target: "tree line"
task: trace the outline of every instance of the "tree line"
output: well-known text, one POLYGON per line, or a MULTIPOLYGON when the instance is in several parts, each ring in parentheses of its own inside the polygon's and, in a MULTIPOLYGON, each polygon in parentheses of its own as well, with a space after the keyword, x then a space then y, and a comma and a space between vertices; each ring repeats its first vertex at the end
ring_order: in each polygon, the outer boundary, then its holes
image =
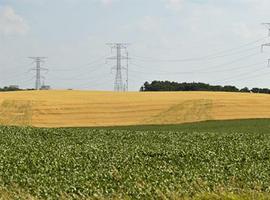
POLYGON ((5 86, 1 88, 0 87, 0 92, 4 92, 19 91, 24 91, 35 90, 33 89, 22 89, 18 87, 10 86, 5 86))
POLYGON ((228 85, 224 86, 218 85, 212 85, 204 83, 196 82, 188 83, 184 82, 182 83, 167 81, 157 81, 155 80, 150 83, 146 81, 140 89, 141 92, 154 91, 209 91, 232 92, 236 92, 251 93, 249 92, 256 93, 261 93, 270 94, 270 89, 266 88, 254 88, 250 89, 247 87, 240 89, 235 86, 228 85))
POLYGON ((19 91, 23 90, 17 87, 7 86, 6 86, 2 88, 0 88, 0 92, 4 92, 13 91, 19 91))

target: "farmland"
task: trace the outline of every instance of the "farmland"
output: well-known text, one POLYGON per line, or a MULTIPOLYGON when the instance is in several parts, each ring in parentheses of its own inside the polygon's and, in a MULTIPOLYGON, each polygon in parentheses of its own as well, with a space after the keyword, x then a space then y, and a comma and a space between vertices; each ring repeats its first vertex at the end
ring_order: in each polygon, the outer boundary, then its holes
POLYGON ((141 93, 137 92, 120 93, 108 92, 69 91, 68 91, 29 91, 25 92, 9 92, 0 94, 0 124, 5 125, 33 126, 38 127, 86 127, 109 126, 160 124, 176 124, 212 120, 244 119, 265 118, 270 118, 270 95, 243 93, 205 92, 156 92, 158 93, 145 92, 141 93))
POLYGON ((160 126, 139 126, 96 128, 61 128, 55 129, 19 127, 0 127, 0 198, 5 199, 71 199, 105 199, 109 198, 122 199, 145 199, 156 198, 160 199, 203 198, 207 199, 220 198, 252 199, 269 198, 270 168, 270 120, 257 120, 215 121, 191 124, 160 126))

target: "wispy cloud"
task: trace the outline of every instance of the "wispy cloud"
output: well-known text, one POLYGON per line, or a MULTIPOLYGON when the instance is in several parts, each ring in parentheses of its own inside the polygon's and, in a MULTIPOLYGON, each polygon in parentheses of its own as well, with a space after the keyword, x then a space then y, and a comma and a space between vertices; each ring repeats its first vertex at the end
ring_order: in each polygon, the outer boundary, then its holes
POLYGON ((103 5, 108 6, 112 4, 112 3, 116 1, 114 0, 100 0, 100 1, 103 5))
POLYGON ((182 9, 183 5, 185 2, 185 0, 165 0, 166 2, 166 7, 170 9, 178 11, 182 9))
POLYGON ((19 34, 25 34, 28 32, 29 28, 28 24, 26 22, 20 15, 16 14, 16 13, 12 7, 8 6, 3 6, 1 7, 0 8, 0 34, 8 35, 19 34))

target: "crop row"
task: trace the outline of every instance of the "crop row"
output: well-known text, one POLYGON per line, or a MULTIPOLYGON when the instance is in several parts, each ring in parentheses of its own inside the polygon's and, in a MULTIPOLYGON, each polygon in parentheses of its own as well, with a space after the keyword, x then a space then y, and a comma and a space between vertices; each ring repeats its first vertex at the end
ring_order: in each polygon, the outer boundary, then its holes
POLYGON ((143 199, 157 197, 174 197, 193 196, 200 193, 225 191, 235 193, 245 191, 270 192, 270 134, 264 133, 244 133, 236 131, 232 133, 165 131, 144 131, 89 129, 46 129, 3 127, 0 130, 0 188, 9 191, 15 195, 20 195, 19 191, 38 199, 58 199, 62 197, 73 198, 91 198, 95 197, 110 198, 114 197, 121 198, 143 199))

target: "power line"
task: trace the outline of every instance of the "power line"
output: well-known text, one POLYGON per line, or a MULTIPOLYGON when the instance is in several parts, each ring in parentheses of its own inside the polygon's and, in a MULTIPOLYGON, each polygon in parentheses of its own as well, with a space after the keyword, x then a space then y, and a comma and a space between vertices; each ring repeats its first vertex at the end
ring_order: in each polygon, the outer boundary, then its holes
MULTIPOLYGON (((232 60, 232 61, 221 64, 208 67, 204 67, 198 68, 194 70, 186 71, 171 72, 165 71, 158 71, 161 73, 181 74, 185 74, 202 73, 209 73, 219 71, 223 71, 216 68, 218 68, 229 65, 239 62, 248 58, 250 58, 254 56, 261 54, 259 53, 254 53, 256 54, 251 54, 232 60), (213 70, 211 72, 211 69, 215 69, 213 70)), ((132 65, 142 68, 142 69, 146 68, 142 66, 134 63, 129 64, 132 65)), ((235 67, 232 69, 238 68, 240 67, 235 67)), ((155 73, 154 71, 153 73, 155 73)))
MULTIPOLYGON (((224 69, 220 69, 207 71, 181 71, 173 71, 175 72, 169 71, 156 71, 156 70, 152 72, 146 71, 130 70, 131 72, 138 73, 149 74, 154 75, 152 74, 159 75, 171 75, 188 74, 196 74, 213 73, 217 73, 228 72, 235 71, 248 68, 251 67, 257 66, 266 62, 258 62, 248 65, 243 65, 239 67, 233 67, 224 69)), ((133 63, 129 65, 131 65, 136 66, 142 68, 144 68, 141 66, 133 63)))
MULTIPOLYGON (((255 74, 254 73, 262 71, 263 71, 267 68, 257 68, 259 69, 252 70, 252 71, 239 74, 238 74, 234 76, 232 76, 226 79, 221 80, 217 80, 213 82, 226 82, 230 81, 243 80, 242 78, 244 77, 247 75, 253 74, 253 75, 250 76, 247 76, 247 78, 255 76, 254 75, 255 74), (239 79, 237 78, 241 78, 242 79, 239 79)), ((245 80, 245 78, 244 79, 245 80)))
MULTIPOLYGON (((254 79, 252 78, 262 77, 270 74, 270 72, 265 72, 258 74, 254 74, 250 76, 245 76, 245 78, 241 78, 237 79, 228 80, 225 82, 231 81, 229 82, 233 81, 237 81, 248 80, 252 80, 250 78, 254 79)), ((259 71, 261 71, 260 69, 259 71)))
MULTIPOLYGON (((134 63, 129 63, 130 58, 127 49, 128 44, 122 43, 111 43, 107 44, 112 48, 112 50, 116 50, 116 56, 107 58, 111 60, 116 60, 116 66, 111 69, 116 70, 114 84, 114 91, 128 91, 129 81, 129 65, 136 66, 141 66, 134 63), (123 60, 127 62, 125 64, 123 60), (125 70, 126 73, 122 72, 125 70)), ((207 60, 230 56, 245 52, 258 48, 258 46, 246 49, 242 49, 242 48, 258 42, 266 37, 259 39, 229 50, 220 51, 209 55, 195 58, 183 59, 166 59, 152 58, 142 57, 134 56, 134 60, 140 61, 142 60, 148 62, 181 62, 201 60, 207 60)), ((130 72, 134 72, 141 75, 146 74, 156 74, 163 75, 170 74, 174 75, 179 74, 191 74, 196 73, 200 74, 205 73, 214 73, 230 71, 237 70, 251 66, 257 65, 257 64, 231 68, 217 69, 224 66, 230 65, 250 57, 257 55, 257 54, 249 54, 226 63, 220 65, 216 65, 208 67, 199 66, 199 67, 193 70, 187 71, 177 71, 179 72, 165 71, 141 72, 134 70, 130 70, 130 72)), ((35 89, 38 90, 41 88, 41 82, 43 77, 41 73, 45 70, 48 70, 40 66, 45 62, 46 57, 30 57, 34 62, 36 66, 33 70, 35 71, 35 89)), ((92 69, 87 72, 92 73, 101 69, 102 64, 98 65, 97 63, 102 59, 108 56, 103 56, 83 66, 85 68, 89 69, 90 65, 92 69)), ((84 75, 90 76, 87 73, 83 72, 75 76, 64 79, 62 77, 58 80, 83 80, 81 76, 84 75)), ((56 68, 52 71, 78 71, 78 69, 82 67, 82 65, 80 66, 71 67, 68 69, 67 67, 63 67, 63 69, 56 68)), ((262 44, 262 50, 269 45, 270 48, 270 43, 262 44)), ((99 77, 95 74, 94 78, 97 78, 97 81, 100 81, 100 77, 104 77, 102 75, 99 77)), ((269 26, 269 35, 270 33, 270 23, 264 23, 269 26)), ((270 58, 268 63, 270 66, 270 58)), ((144 67, 140 67, 144 69, 144 67)))
POLYGON ((244 47, 254 44, 255 44, 267 38, 268 37, 264 37, 248 43, 247 43, 238 47, 233 48, 226 50, 215 52, 215 53, 200 57, 187 58, 181 59, 175 58, 177 59, 165 59, 155 58, 140 56, 133 55, 132 58, 142 61, 149 62, 189 62, 207 60, 211 60, 224 57, 230 56, 234 54, 238 54, 244 52, 256 49, 260 46, 257 46, 252 48, 241 50, 238 50, 244 47), (227 52, 231 52, 232 53, 227 53, 227 52))
POLYGON ((136 60, 144 62, 192 62, 199 61, 212 60, 220 58, 229 57, 227 56, 232 56, 246 52, 251 51, 256 49, 257 50, 260 45, 259 46, 255 46, 255 47, 243 50, 228 54, 221 54, 216 56, 210 57, 191 58, 185 59, 165 59, 149 58, 138 56, 133 56, 136 60))
MULTIPOLYGON (((97 65, 96 64, 95 68, 91 68, 91 70, 88 70, 86 74, 86 72, 82 72, 74 76, 66 78, 61 77, 57 77, 58 80, 76 80, 74 79, 81 80, 82 78, 82 76, 86 76, 88 77, 87 80, 90 76, 89 73, 93 73, 98 71, 99 70, 103 68, 100 68, 106 64, 104 63, 102 63, 97 65)), ((56 78, 55 76, 54 78, 56 78)))
MULTIPOLYGON (((254 73, 265 70, 265 68, 262 68, 255 70, 251 72, 247 72, 245 73, 239 74, 236 76, 230 77, 229 79, 225 80, 225 82, 231 81, 234 80, 234 81, 245 80, 248 78, 251 78, 261 76, 267 75, 270 73, 257 74, 257 75, 255 74, 254 76, 253 72, 254 73), (253 74, 253 75, 246 77, 245 76, 251 74, 253 74), (235 78, 239 78, 237 77, 242 77, 239 79, 233 79, 235 78), (243 80, 243 76, 245 77, 243 80)), ((266 43, 261 45, 261 50, 263 53, 264 47, 270 47, 270 43, 266 43)), ((269 31, 269 35, 268 38, 270 35, 270 23, 263 23, 263 25, 267 26, 267 27, 269 31)), ((270 64, 270 58, 268 61, 268 67, 270 64)), ((224 82, 224 80, 222 81, 224 82)))
POLYGON ((87 83, 80 84, 76 86, 82 87, 87 86, 87 87, 92 86, 100 86, 101 84, 110 82, 112 79, 102 79, 98 78, 95 80, 90 80, 92 81, 90 84, 89 80, 87 83), (93 82, 95 83, 92 83, 93 82))
POLYGON ((89 69, 89 67, 96 67, 96 64, 99 64, 99 61, 104 61, 105 58, 109 56, 107 55, 103 56, 102 56, 86 64, 79 65, 71 67, 72 66, 66 67, 67 66, 63 67, 57 67, 53 66, 53 68, 51 65, 52 70, 49 71, 78 71, 78 69, 89 69), (61 69, 61 68, 65 68, 66 69, 61 69))

